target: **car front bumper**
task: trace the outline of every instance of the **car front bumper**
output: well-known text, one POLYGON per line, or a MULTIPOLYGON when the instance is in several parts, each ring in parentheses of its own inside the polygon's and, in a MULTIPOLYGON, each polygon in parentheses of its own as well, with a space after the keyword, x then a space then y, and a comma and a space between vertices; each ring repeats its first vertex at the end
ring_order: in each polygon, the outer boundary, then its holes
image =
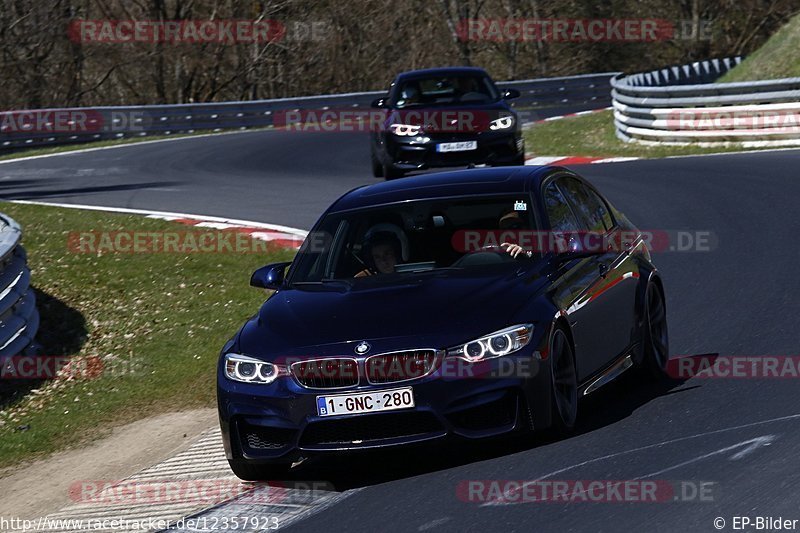
POLYGON ((472 373, 440 365, 431 375, 411 381, 378 385, 362 385, 344 390, 305 389, 292 376, 282 376, 270 385, 256 385, 232 382, 218 371, 218 410, 226 454, 229 459, 243 459, 256 463, 288 463, 300 456, 333 451, 364 449, 408 444, 439 439, 449 435, 470 439, 496 436, 527 428, 532 429, 549 425, 550 403, 550 361, 539 361, 530 351, 482 362, 472 373), (413 388, 415 407, 401 410, 321 417, 317 414, 316 397, 325 395, 397 389, 407 387, 413 388))
POLYGON ((384 146, 386 153, 396 168, 406 170, 417 170, 436 167, 461 166, 476 164, 499 165, 516 163, 524 154, 524 143, 520 131, 512 129, 508 131, 487 131, 475 133, 431 134, 423 134, 413 137, 405 137, 386 133, 384 146), (465 141, 477 141, 477 148, 473 150, 446 152, 437 152, 437 146, 443 143, 462 142, 465 141))

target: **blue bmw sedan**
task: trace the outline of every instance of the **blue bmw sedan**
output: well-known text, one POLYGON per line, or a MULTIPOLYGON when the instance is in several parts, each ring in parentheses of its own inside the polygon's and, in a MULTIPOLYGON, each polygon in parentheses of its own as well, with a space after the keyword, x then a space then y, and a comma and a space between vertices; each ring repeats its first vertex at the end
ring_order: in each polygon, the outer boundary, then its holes
POLYGON ((574 428, 580 399, 632 368, 663 377, 669 353, 664 288, 651 259, 646 237, 591 184, 566 168, 529 166, 465 170, 425 175, 358 188, 337 199, 319 219, 292 263, 269 264, 253 273, 251 285, 272 291, 266 302, 221 349, 217 375, 218 409, 226 454, 234 474, 245 480, 276 479, 301 457, 339 451, 403 445, 446 438, 475 439, 547 429, 565 433, 574 428))

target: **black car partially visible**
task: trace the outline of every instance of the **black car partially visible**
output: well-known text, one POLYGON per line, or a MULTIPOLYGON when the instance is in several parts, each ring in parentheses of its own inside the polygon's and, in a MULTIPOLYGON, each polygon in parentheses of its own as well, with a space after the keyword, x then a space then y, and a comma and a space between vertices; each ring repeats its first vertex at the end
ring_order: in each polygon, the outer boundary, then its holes
POLYGON ((483 164, 493 166, 524 165, 525 153, 519 118, 507 101, 519 96, 519 92, 513 89, 501 91, 483 69, 470 67, 451 67, 411 71, 399 74, 390 86, 387 96, 372 102, 372 107, 385 111, 385 118, 371 135, 371 158, 373 175, 390 179, 402 177, 406 172, 436 167, 466 166, 483 164))

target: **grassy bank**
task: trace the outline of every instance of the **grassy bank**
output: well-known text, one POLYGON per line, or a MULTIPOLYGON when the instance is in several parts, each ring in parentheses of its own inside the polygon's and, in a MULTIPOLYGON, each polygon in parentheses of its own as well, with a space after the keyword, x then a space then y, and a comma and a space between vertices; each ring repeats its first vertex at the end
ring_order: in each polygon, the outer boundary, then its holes
POLYGON ((757 50, 748 56, 744 61, 721 78, 718 82, 731 82, 800 77, 800 23, 800 15, 796 15, 757 50))
POLYGON ((102 362, 102 372, 94 378, 80 374, 77 379, 24 383, 6 382, 0 414, 0 468, 103 437, 112 427, 159 413, 214 405, 214 370, 218 351, 241 323, 256 310, 266 294, 247 285, 251 271, 269 262, 291 259, 294 251, 272 250, 265 253, 138 253, 76 253, 67 246, 70 233, 85 231, 187 231, 186 226, 146 218, 87 211, 2 203, 0 209, 15 219, 24 227, 24 241, 42 316, 40 339, 47 354, 102 362))
POLYGON ((612 110, 600 112, 538 124, 525 131, 526 151, 537 156, 569 156, 630 157, 653 158, 738 151, 743 149, 739 144, 723 147, 679 146, 649 146, 636 143, 625 143, 615 136, 612 110))

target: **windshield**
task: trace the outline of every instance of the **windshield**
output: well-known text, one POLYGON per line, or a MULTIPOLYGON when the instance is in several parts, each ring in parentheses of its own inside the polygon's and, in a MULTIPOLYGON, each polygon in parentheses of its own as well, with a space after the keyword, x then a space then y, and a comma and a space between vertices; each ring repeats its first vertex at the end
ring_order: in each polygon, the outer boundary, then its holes
POLYGON ((471 236, 500 235, 507 229, 535 229, 529 203, 525 195, 504 196, 415 201, 327 215, 307 239, 300 251, 289 281, 294 284, 366 278, 388 280, 401 278, 405 274, 448 269, 493 268, 517 262, 497 246, 499 242, 478 239, 471 236))
POLYGON ((448 75, 413 79, 402 82, 397 90, 394 105, 399 109, 420 106, 433 106, 463 104, 484 104, 498 101, 500 97, 499 92, 492 82, 487 76, 471 75, 448 75))

